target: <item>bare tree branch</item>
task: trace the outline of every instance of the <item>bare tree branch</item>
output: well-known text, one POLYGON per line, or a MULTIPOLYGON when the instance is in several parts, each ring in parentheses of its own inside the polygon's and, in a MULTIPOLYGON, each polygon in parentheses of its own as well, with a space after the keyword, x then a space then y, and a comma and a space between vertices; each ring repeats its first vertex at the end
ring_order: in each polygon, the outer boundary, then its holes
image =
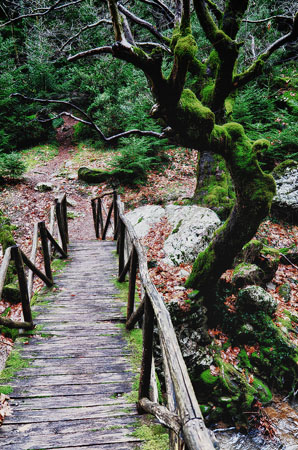
POLYGON ((160 10, 164 11, 168 17, 171 21, 174 21, 175 16, 174 14, 166 4, 159 0, 140 0, 144 3, 151 5, 151 6, 160 8, 160 10))
POLYGON ((56 4, 55 2, 51 7, 42 12, 36 12, 30 13, 15 17, 4 23, 0 25, 0 29, 6 26, 14 23, 25 18, 40 17, 44 16, 55 10, 55 11, 59 9, 65 8, 71 5, 73 5, 81 2, 84 0, 78 0, 62 5, 58 5, 63 1, 61 0, 57 0, 56 4))
POLYGON ((93 56, 103 54, 113 54, 112 46, 105 46, 101 47, 95 48, 80 52, 67 58, 67 61, 72 62, 78 59, 90 56, 93 56))
POLYGON ((159 48, 170 54, 172 54, 172 52, 170 48, 160 43, 150 42, 136 42, 136 46, 142 48, 142 47, 147 48, 151 50, 156 49, 154 48, 159 48))
POLYGON ((127 17, 134 22, 141 26, 145 28, 159 40, 159 41, 168 43, 168 39, 163 36, 152 24, 140 18, 132 13, 122 5, 120 4, 118 5, 119 11, 120 11, 127 17))
POLYGON ((115 38, 116 42, 119 42, 126 47, 130 47, 130 45, 127 41, 123 30, 121 18, 116 0, 108 0, 108 3, 111 16, 113 25, 115 38))
POLYGON ((288 42, 295 41, 298 37, 298 13, 296 13, 293 24, 292 30, 287 34, 278 39, 267 48, 266 51, 259 55, 257 59, 253 63, 245 72, 239 74, 234 77, 233 82, 235 88, 242 87, 257 76, 262 72, 263 65, 266 60, 278 49, 288 42))
POLYGON ((251 49, 253 57, 256 58, 255 43, 255 39, 253 35, 251 35, 251 49))
POLYGON ((144 130, 134 129, 130 130, 108 137, 106 137, 99 127, 95 123, 87 113, 83 110, 77 106, 69 102, 61 100, 45 99, 30 97, 24 95, 19 93, 14 93, 9 96, 12 97, 17 97, 27 101, 33 101, 44 104, 58 104, 67 106, 76 110, 85 117, 86 120, 78 118, 74 116, 69 113, 61 113, 57 116, 61 116, 63 114, 69 115, 79 121, 88 125, 96 131, 105 142, 111 142, 120 138, 126 137, 132 134, 136 134, 140 136, 152 136, 158 138, 163 138, 167 135, 165 133, 161 133, 155 132, 151 130, 144 130))
POLYGON ((126 39, 130 44, 135 45, 134 40, 134 38, 131 31, 127 18, 123 13, 121 13, 122 25, 124 34, 126 39))
POLYGON ((64 43, 60 49, 60 51, 61 51, 82 33, 87 30, 90 29, 94 28, 103 23, 110 24, 112 25, 112 23, 110 20, 104 19, 100 19, 100 20, 92 24, 89 24, 84 27, 77 32, 76 34, 71 37, 64 43))
POLYGON ((263 19, 257 20, 243 19, 242 22, 249 23, 262 23, 275 19, 289 19, 293 20, 293 17, 291 16, 275 15, 277 16, 273 16, 263 19))
POLYGON ((175 0, 175 24, 179 24, 181 20, 182 12, 182 0, 175 0))

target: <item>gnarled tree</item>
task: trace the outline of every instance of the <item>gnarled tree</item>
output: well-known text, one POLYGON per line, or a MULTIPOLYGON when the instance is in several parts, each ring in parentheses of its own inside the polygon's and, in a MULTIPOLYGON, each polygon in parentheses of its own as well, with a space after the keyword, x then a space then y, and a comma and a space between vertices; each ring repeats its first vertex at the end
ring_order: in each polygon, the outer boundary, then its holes
MULTIPOLYGON (((239 40, 241 26, 244 20, 248 21, 248 9, 253 7, 248 0, 213 1, 209 0, 176 0, 172 2, 154 0, 137 2, 129 1, 124 4, 115 0, 88 2, 93 11, 98 11, 97 21, 87 26, 77 27, 60 47, 60 55, 72 46, 78 51, 67 57, 68 64, 83 59, 106 55, 126 62, 141 70, 147 78, 155 103, 150 113, 163 127, 162 133, 153 135, 166 137, 180 145, 217 155, 223 158, 232 178, 236 195, 235 205, 225 224, 217 231, 213 240, 205 251, 199 254, 187 283, 188 287, 196 288, 206 299, 211 286, 215 285, 221 274, 228 268, 243 245, 253 237, 261 221, 268 213, 275 190, 273 178, 262 171, 258 163, 257 152, 270 144, 265 140, 251 142, 241 125, 229 121, 230 106, 237 90, 258 76, 273 53, 289 42, 296 41, 298 34, 298 17, 290 7, 284 18, 287 31, 264 49, 259 49, 258 55, 252 35, 251 54, 247 67, 239 70, 239 59, 243 51, 244 43, 239 40), (83 50, 73 44, 85 31, 103 26, 103 35, 108 36, 107 31, 113 31, 107 39, 106 45, 83 50), (200 35, 197 31, 199 26, 207 39, 211 50, 208 58, 203 61, 199 59, 200 35), (146 8, 146 19, 141 17, 146 8)), ((35 1, 20 14, 3 21, 3 27, 40 16, 51 18, 53 14, 64 14, 67 8, 78 8, 85 0, 66 3, 60 0, 55 2, 48 0, 42 7, 35 1)), ((92 124, 92 120, 85 114, 84 122, 92 124)), ((131 130, 142 135, 151 131, 131 130)), ((114 137, 107 138, 98 130, 103 140, 110 140, 114 137)), ((279 16, 264 19, 273 21, 279 16)), ((287 6, 292 2, 283 2, 287 6)))

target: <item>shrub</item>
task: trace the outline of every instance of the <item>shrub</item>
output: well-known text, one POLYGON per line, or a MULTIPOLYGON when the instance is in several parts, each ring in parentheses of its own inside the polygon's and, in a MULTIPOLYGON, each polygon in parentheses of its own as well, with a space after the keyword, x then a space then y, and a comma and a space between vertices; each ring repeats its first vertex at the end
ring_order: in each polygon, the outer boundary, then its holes
POLYGON ((134 136, 126 139, 122 139, 123 146, 120 154, 114 157, 111 163, 111 167, 116 170, 118 176, 122 182, 130 184, 143 184, 147 179, 147 174, 150 169, 159 167, 167 161, 167 159, 163 152, 165 145, 163 141, 152 138, 142 137, 142 138, 134 136))
POLYGON ((0 177, 7 177, 18 178, 24 173, 25 169, 25 165, 23 161, 22 160, 20 155, 16 153, 12 153, 8 154, 0 154, 0 177))

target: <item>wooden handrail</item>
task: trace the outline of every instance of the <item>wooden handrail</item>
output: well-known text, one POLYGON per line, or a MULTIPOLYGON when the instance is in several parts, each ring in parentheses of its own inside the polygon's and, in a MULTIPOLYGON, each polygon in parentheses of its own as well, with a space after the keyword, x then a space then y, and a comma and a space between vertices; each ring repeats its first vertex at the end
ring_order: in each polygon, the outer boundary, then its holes
MULTIPOLYGON (((158 418, 162 412, 166 414, 167 419, 163 423, 175 433, 175 440, 172 435, 170 439, 171 450, 177 447, 173 442, 184 442, 189 450, 212 450, 218 446, 210 431, 206 428, 187 370, 168 311, 165 306, 162 296, 157 290, 149 275, 147 260, 140 242, 132 225, 124 214, 124 208, 119 196, 114 191, 102 194, 92 200, 92 208, 95 213, 95 230, 99 232, 97 217, 102 217, 101 204, 104 196, 113 194, 113 202, 111 207, 114 211, 114 226, 117 231, 117 236, 114 232, 114 239, 117 237, 117 247, 119 258, 119 280, 124 281, 126 272, 129 272, 129 289, 126 328, 130 330, 143 315, 143 357, 140 380, 138 408, 140 412, 152 413, 158 418), (166 375, 166 386, 172 390, 166 394, 170 397, 167 410, 160 408, 149 400, 152 356, 153 330, 153 320, 156 320, 165 368, 166 375), (144 292, 143 300, 136 311, 134 311, 134 296, 137 268, 141 285, 144 292), (125 262, 125 239, 129 239, 131 250, 125 262), (176 405, 176 411, 173 411, 173 405, 176 405), (171 427, 171 418, 173 422, 171 427)), ((109 220, 107 220, 104 230, 109 226, 109 220)), ((100 236, 105 239, 105 233, 100 236)))
POLYGON ((10 261, 14 261, 17 273, 19 286, 21 297, 24 321, 20 322, 14 321, 8 318, 0 317, 0 325, 4 325, 13 328, 31 329, 34 328, 31 311, 30 302, 32 295, 33 283, 34 275, 38 276, 48 287, 54 286, 51 267, 52 249, 59 252, 62 258, 67 258, 68 231, 67 218, 67 203, 66 194, 63 194, 56 202, 56 206, 51 208, 50 227, 50 232, 46 226, 44 221, 34 225, 31 254, 29 258, 24 254, 18 245, 7 248, 0 269, 0 299, 5 283, 6 276, 10 261), (45 274, 39 269, 35 265, 38 243, 38 236, 40 236, 45 270, 45 274), (62 247, 57 242, 53 236, 55 224, 55 212, 58 226, 58 237, 62 247), (24 265, 29 269, 28 282, 26 275, 24 265))

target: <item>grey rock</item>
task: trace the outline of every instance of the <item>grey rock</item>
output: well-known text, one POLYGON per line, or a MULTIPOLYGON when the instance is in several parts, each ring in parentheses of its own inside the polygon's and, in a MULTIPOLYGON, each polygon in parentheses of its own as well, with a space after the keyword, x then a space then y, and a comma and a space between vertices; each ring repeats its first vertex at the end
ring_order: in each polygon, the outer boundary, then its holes
POLYGON ((152 226, 160 221, 165 216, 173 228, 172 233, 165 242, 164 251, 166 256, 164 262, 170 265, 178 265, 181 263, 193 263, 199 252, 203 251, 208 245, 214 232, 221 223, 216 213, 207 208, 200 207, 195 205, 191 206, 168 205, 164 208, 156 205, 147 205, 125 214, 134 227, 139 238, 146 236, 152 226))
POLYGON ((127 213, 126 216, 130 222, 131 222, 135 229, 137 236, 141 238, 145 237, 148 233, 150 229, 154 224, 160 222, 161 218, 165 216, 165 210, 161 206, 153 205, 147 205, 142 207, 141 207, 127 213))
POLYGON ((298 219, 298 164, 291 161, 288 167, 284 165, 282 170, 273 171, 272 175, 275 179, 277 192, 272 202, 272 213, 278 216, 282 216, 287 219, 296 222, 298 219))
POLYGON ((246 263, 242 263, 235 267, 232 279, 232 283, 235 287, 240 288, 248 285, 257 284, 261 284, 264 274, 263 270, 258 266, 254 264, 246 263))
POLYGON ((173 228, 172 232, 165 242, 164 249, 166 255, 165 262, 170 265, 178 265, 182 263, 193 263, 199 253, 203 251, 208 245, 215 231, 221 223, 216 213, 207 208, 200 207, 195 205, 191 206, 186 206, 168 205, 165 209, 166 215, 173 228))
POLYGON ((236 303, 236 306, 239 311, 250 312, 263 311, 270 315, 271 315, 275 312, 277 307, 277 303, 275 299, 261 287, 252 285, 253 286, 248 286, 243 289, 239 291, 236 303))
POLYGON ((41 192, 44 192, 53 190, 54 186, 52 183, 48 182, 40 182, 35 186, 35 190, 37 190, 41 192))

